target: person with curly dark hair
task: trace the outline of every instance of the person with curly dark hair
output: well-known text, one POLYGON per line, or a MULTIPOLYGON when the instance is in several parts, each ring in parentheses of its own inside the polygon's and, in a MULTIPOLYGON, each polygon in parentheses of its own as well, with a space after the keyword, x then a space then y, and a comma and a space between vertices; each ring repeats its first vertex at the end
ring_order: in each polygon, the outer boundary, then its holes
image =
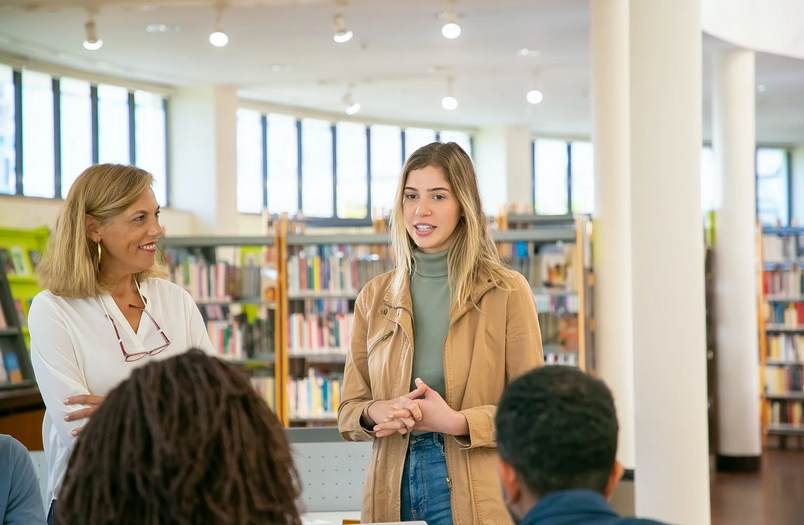
POLYGON ((576 369, 562 366, 551 366, 533 370, 510 383, 503 394, 496 415, 497 443, 500 459, 498 468, 505 502, 514 521, 523 525, 662 525, 656 521, 619 517, 607 502, 623 474, 623 467, 615 458, 617 449, 618 423, 612 394, 604 383, 576 369))
POLYGON ((133 371, 130 377, 112 390, 94 414, 79 437, 69 463, 56 515, 58 525, 155 525, 159 524, 194 525, 214 524, 229 525, 273 524, 302 525, 297 503, 302 489, 284 430, 278 419, 240 372, 219 360, 194 349, 166 360, 155 361, 133 371))

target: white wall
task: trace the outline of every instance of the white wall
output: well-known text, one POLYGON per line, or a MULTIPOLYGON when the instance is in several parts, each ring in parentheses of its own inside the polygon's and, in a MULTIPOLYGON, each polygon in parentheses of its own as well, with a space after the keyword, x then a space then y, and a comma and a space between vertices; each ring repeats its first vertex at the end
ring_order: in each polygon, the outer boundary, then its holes
POLYGON ((481 194, 486 214, 497 215, 502 205, 510 203, 522 203, 526 209, 531 209, 533 191, 531 145, 532 138, 528 129, 523 126, 493 126, 481 128, 474 138, 474 158, 481 194))
MULTIPOLYGON (((48 199, 12 196, 0 196, 0 227, 19 229, 31 229, 46 226, 52 230, 55 226, 57 216, 63 202, 59 199, 48 199)), ((173 236, 181 236, 192 235, 196 232, 193 226, 194 221, 191 213, 169 208, 162 209, 161 221, 166 233, 173 236)))

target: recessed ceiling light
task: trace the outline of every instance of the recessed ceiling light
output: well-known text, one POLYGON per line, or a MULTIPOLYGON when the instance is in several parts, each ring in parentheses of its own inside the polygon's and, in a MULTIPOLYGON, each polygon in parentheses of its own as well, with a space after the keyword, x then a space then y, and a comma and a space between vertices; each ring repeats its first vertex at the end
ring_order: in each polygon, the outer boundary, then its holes
POLYGON ((524 48, 520 48, 522 49, 517 50, 517 55, 523 57, 537 57, 541 55, 542 54, 541 50, 524 48))
POLYGON ((286 65, 279 64, 275 64, 270 66, 270 70, 275 73, 286 72, 290 70, 290 66, 286 65))
POLYGON ((766 86, 763 84, 761 84, 757 86, 757 90, 760 92, 762 92, 766 91, 766 86))
POLYGON ((150 24, 146 27, 146 31, 150 33, 175 33, 180 31, 181 27, 177 25, 159 24, 150 24))

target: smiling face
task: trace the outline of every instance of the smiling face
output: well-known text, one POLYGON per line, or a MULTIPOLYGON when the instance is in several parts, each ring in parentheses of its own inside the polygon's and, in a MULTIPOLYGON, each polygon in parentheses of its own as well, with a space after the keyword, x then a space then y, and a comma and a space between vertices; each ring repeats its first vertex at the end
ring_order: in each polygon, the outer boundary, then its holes
POLYGON ((93 242, 101 242, 102 252, 101 267, 107 275, 123 276, 132 275, 147 270, 155 264, 156 242, 164 233, 159 221, 160 208, 151 189, 146 189, 128 209, 110 219, 105 223, 94 227, 90 219, 87 225, 93 242))
POLYGON ((437 253, 447 249, 453 244, 452 235, 461 217, 461 209, 460 204, 442 170, 433 166, 427 166, 421 169, 410 171, 406 179, 403 195, 403 208, 406 230, 422 253, 437 253))

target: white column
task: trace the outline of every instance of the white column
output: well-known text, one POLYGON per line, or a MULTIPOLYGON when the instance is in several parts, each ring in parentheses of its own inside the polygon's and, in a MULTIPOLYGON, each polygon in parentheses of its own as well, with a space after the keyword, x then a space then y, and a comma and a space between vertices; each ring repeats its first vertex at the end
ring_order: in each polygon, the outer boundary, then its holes
POLYGON ((483 202, 486 213, 496 216, 502 204, 519 203, 526 212, 532 211, 533 179, 531 148, 532 136, 526 126, 493 126, 482 128, 475 138, 474 145, 474 161, 483 202))
POLYGON ((634 387, 635 398, 636 515, 672 523, 709 525, 710 519, 705 330, 703 225, 700 204, 700 165, 702 105, 702 45, 700 0, 637 0, 630 3, 631 229, 632 233, 634 387))
POLYGON ((596 278, 594 300, 597 372, 613 392, 619 423, 618 460, 628 469, 635 468, 634 423, 633 331, 631 249, 631 200, 629 74, 629 0, 591 0, 592 107, 595 174, 594 259, 593 264, 596 278))
POLYGON ((192 212, 195 218, 194 231, 198 234, 237 234, 239 225, 236 197, 236 127, 237 94, 235 87, 223 86, 203 86, 179 89, 171 99, 170 110, 170 127, 171 204, 175 208, 192 212))
POLYGON ((712 144, 720 198, 716 202, 715 291, 718 391, 718 465, 725 470, 755 470, 759 468, 759 457, 762 452, 759 397, 758 334, 755 221, 755 55, 753 51, 737 49, 719 52, 715 57, 713 75, 712 144))

